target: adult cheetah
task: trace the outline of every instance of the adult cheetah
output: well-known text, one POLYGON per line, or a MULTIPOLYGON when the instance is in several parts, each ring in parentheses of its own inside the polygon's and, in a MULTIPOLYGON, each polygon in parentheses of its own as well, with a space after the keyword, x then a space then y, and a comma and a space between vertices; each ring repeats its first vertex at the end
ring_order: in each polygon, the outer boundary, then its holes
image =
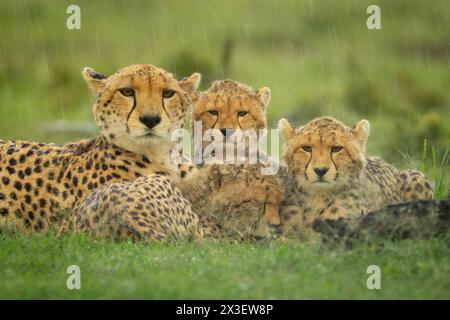
MULTIPOLYGON (((93 110, 96 122, 100 129, 100 135, 94 138, 64 145, 46 144, 27 141, 0 141, 0 228, 7 226, 24 232, 46 231, 54 224, 58 228, 67 223, 66 212, 73 210, 92 192, 104 185, 113 183, 131 181, 154 174, 178 177, 177 168, 170 159, 170 148, 175 143, 170 140, 170 131, 182 127, 191 102, 190 96, 196 89, 200 80, 199 73, 177 82, 169 72, 151 65, 133 65, 123 68, 108 78, 88 67, 83 70, 84 78, 96 95, 93 110)), ((185 223, 198 223, 191 217, 189 205, 183 201, 180 208, 186 207, 188 218, 185 223)), ((171 202, 168 198, 157 201, 169 206, 171 202)), ((161 197, 169 197, 168 193, 158 191, 161 197)))
POLYGON ((137 240, 143 239, 155 242, 171 239, 203 239, 203 230, 198 217, 193 211, 190 204, 175 186, 172 179, 163 175, 156 174, 151 176, 141 177, 133 181, 126 181, 104 185, 90 193, 85 200, 81 202, 74 212, 72 221, 75 232, 87 234, 94 237, 105 237, 114 240, 122 240, 130 238, 137 240))
POLYGON ((293 226, 297 228, 310 227, 315 219, 337 219, 344 217, 357 216, 390 204, 408 201, 412 199, 427 200, 432 198, 432 188, 423 173, 409 170, 402 173, 379 158, 365 155, 365 146, 370 130, 370 126, 368 120, 361 120, 352 128, 345 126, 342 122, 330 117, 320 117, 297 129, 292 128, 286 119, 279 120, 279 128, 285 143, 285 152, 283 157, 286 167, 287 192, 283 203, 282 216, 287 226, 293 226))

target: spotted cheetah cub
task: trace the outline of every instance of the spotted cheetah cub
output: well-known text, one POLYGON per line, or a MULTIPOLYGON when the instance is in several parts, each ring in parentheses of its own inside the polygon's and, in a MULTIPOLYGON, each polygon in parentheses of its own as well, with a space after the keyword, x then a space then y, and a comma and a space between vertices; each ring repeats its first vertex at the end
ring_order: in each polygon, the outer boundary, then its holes
POLYGON ((285 144, 285 149, 283 157, 287 170, 288 189, 283 205, 282 217, 286 224, 299 228, 310 226, 315 219, 337 219, 342 217, 365 214, 369 211, 394 203, 404 202, 413 199, 430 199, 432 195, 432 188, 424 175, 420 172, 409 170, 401 173, 396 169, 379 158, 365 155, 365 147, 370 129, 368 120, 361 120, 350 128, 334 118, 326 117, 320 117, 297 129, 292 128, 286 119, 280 119, 279 128, 285 144))
MULTIPOLYGON (((200 133, 193 128, 193 142, 200 137, 206 137, 206 132, 213 130, 215 139, 223 142, 223 161, 215 164, 203 164, 199 167, 200 175, 188 175, 181 188, 183 193, 191 202, 202 219, 212 221, 221 229, 224 234, 230 234, 234 237, 241 235, 245 238, 254 235, 258 237, 266 237, 280 225, 279 208, 283 192, 283 187, 281 182, 275 174, 270 175, 262 174, 261 169, 268 166, 268 157, 260 152, 260 156, 265 157, 264 162, 259 161, 255 164, 251 164, 248 160, 251 153, 247 139, 244 150, 244 159, 239 164, 237 150, 237 134, 248 132, 252 130, 257 133, 261 129, 266 128, 266 112, 270 99, 270 90, 266 87, 255 90, 246 85, 230 80, 214 81, 212 85, 208 90, 199 93, 194 100, 192 116, 193 125, 202 124, 200 133), (227 146, 232 148, 234 156, 232 162, 227 158, 230 153, 225 156, 227 146)), ((207 158, 207 149, 211 146, 212 140, 202 139, 200 147, 194 150, 199 151, 207 158)), ((209 233, 207 229, 205 235, 209 233)))

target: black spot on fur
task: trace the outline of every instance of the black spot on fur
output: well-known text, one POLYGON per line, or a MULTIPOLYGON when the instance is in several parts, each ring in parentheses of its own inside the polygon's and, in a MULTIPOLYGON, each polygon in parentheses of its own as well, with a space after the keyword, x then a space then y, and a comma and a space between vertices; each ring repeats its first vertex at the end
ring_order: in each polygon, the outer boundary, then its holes
POLYGON ((136 166, 138 166, 140 168, 145 168, 146 166, 141 162, 137 161, 135 162, 136 166))
POLYGON ((21 219, 22 217, 22 211, 20 210, 16 210, 14 214, 16 217, 16 218, 21 219))
POLYGON ((8 214, 9 213, 7 208, 0 208, 0 216, 6 217, 8 214))
POLYGON ((40 178, 39 177, 36 181, 36 185, 39 187, 42 187, 43 185, 43 180, 40 178))
POLYGON ((29 176, 32 174, 32 171, 30 167, 27 167, 24 172, 25 172, 26 175, 29 176))
POLYGON ((145 156, 142 156, 142 161, 148 164, 150 164, 151 163, 149 159, 145 156))
POLYGON ((8 185, 10 181, 9 178, 5 177, 2 177, 2 181, 5 186, 7 186, 8 185))
POLYGON ((27 218, 24 220, 24 225, 28 228, 32 227, 31 226, 30 220, 27 218))
POLYGON ((18 175, 20 179, 24 179, 25 177, 25 175, 23 171, 21 169, 18 173, 18 175))
POLYGON ((16 170, 13 168, 9 166, 6 168, 6 169, 10 175, 11 175, 15 174, 16 170))
POLYGON ((19 191, 22 189, 22 185, 21 182, 17 181, 14 183, 14 187, 19 191))
POLYGON ((39 204, 41 208, 45 208, 47 201, 45 199, 41 198, 39 201, 39 204))
POLYGON ((27 192, 30 192, 32 188, 31 184, 27 182, 27 183, 24 184, 24 187, 27 192))

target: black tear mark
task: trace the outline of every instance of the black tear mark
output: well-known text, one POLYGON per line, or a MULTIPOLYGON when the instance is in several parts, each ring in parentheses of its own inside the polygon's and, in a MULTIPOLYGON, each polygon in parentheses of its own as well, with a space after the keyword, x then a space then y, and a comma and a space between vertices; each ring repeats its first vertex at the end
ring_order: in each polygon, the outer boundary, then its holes
POLYGON ((309 180, 307 175, 307 171, 309 164, 312 159, 312 152, 311 150, 310 156, 307 163, 306 164, 304 174, 306 182, 307 181, 309 180))
POLYGON ((242 127, 239 120, 239 116, 237 115, 236 117, 238 118, 236 119, 239 127, 242 131, 242 127))
MULTIPOLYGON (((220 114, 219 112, 218 114, 213 125, 212 125, 211 129, 215 129, 215 127, 219 120, 220 114)), ((203 122, 202 120, 202 124, 203 126, 203 122)), ((216 104, 215 105, 216 107, 216 104)))
POLYGON ((165 107, 164 100, 164 99, 161 95, 162 106, 164 110, 164 111, 168 117, 170 120, 171 118, 168 113, 165 107))
POLYGON ((330 151, 330 154, 331 160, 334 166, 336 171, 336 175, 334 181, 336 181, 338 179, 339 175, 338 167, 334 160, 333 156, 333 152, 330 151))
POLYGON ((136 101, 136 97, 134 94, 133 99, 133 106, 129 113, 128 113, 126 121, 126 132, 129 133, 129 129, 128 122, 131 115, 135 109, 137 104, 136 101))

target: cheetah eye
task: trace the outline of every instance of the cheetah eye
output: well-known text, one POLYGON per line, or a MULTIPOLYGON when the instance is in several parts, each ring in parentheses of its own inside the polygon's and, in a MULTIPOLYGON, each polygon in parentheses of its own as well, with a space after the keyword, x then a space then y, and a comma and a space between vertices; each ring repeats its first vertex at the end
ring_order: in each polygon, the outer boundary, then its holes
POLYGON ((126 87, 124 88, 119 89, 119 92, 124 96, 128 97, 136 95, 135 94, 135 92, 132 88, 126 87))
POLYGON ((240 117, 242 117, 248 114, 248 112, 244 111, 240 111, 236 114, 240 117))
POLYGON ((312 152, 312 147, 308 145, 303 145, 301 146, 304 151, 307 152, 312 152))
POLYGON ((162 92, 162 97, 166 99, 173 97, 173 96, 175 93, 175 91, 170 89, 164 89, 162 92))
POLYGON ((331 148, 331 152, 334 153, 336 153, 342 150, 343 148, 342 146, 336 145, 337 146, 332 146, 331 148))
POLYGON ((218 111, 214 110, 209 110, 208 112, 212 115, 214 116, 218 116, 218 111))

